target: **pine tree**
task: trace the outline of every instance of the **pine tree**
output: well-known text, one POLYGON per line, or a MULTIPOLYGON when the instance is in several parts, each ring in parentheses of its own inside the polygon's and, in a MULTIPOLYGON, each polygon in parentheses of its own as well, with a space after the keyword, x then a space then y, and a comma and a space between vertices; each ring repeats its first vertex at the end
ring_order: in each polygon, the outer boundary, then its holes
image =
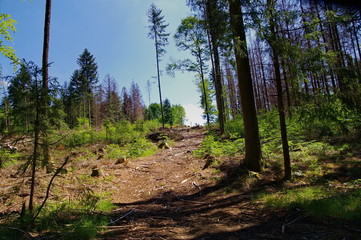
POLYGON ((164 121, 165 123, 170 125, 171 126, 172 126, 174 122, 174 118, 172 110, 172 107, 170 102, 169 99, 166 98, 163 103, 164 111, 164 121))
POLYGON ((142 97, 138 84, 134 83, 134 81, 133 80, 131 85, 130 92, 130 96, 132 104, 132 111, 131 118, 132 122, 135 122, 139 120, 144 120, 144 105, 142 97))
POLYGON ((162 96, 160 76, 160 70, 159 63, 162 57, 166 52, 164 48, 168 43, 168 39, 169 33, 166 33, 166 28, 169 24, 165 24, 164 16, 162 16, 162 10, 158 9, 153 3, 148 11, 148 22, 150 23, 148 37, 154 40, 155 49, 156 53, 156 59, 157 71, 158 85, 160 102, 163 130, 164 128, 164 117, 162 96))
POLYGON ((98 78, 97 65, 93 56, 86 48, 77 60, 77 62, 80 68, 74 71, 70 81, 69 88, 70 98, 75 101, 75 103, 82 106, 79 113, 78 117, 88 118, 90 125, 92 121, 92 106, 94 94, 94 88, 98 82, 98 78))
POLYGON ((35 106, 35 102, 36 98, 34 89, 37 88, 36 85, 33 74, 38 71, 36 65, 31 62, 27 63, 23 61, 20 64, 20 68, 17 72, 15 76, 10 79, 10 85, 8 88, 8 97, 11 104, 12 109, 11 114, 13 121, 17 131, 24 133, 31 130, 31 125, 34 121, 35 117, 35 112, 33 106, 35 106))
POLYGON ((108 74, 105 78, 104 82, 105 90, 104 109, 104 118, 111 121, 116 122, 118 122, 122 116, 121 111, 122 106, 120 97, 118 93, 117 86, 115 79, 109 75, 108 74))
POLYGON ((129 94, 128 93, 127 89, 124 87, 123 86, 121 95, 122 97, 122 104, 123 102, 122 108, 122 112, 125 119, 129 121, 132 121, 132 100, 129 94))

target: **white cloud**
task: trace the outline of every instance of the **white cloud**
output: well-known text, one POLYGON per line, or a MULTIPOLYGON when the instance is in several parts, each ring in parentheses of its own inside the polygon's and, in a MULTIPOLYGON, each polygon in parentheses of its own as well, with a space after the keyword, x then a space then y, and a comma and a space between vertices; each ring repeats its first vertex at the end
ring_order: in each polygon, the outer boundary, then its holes
POLYGON ((202 125, 206 124, 205 123, 205 121, 202 117, 203 111, 199 106, 192 104, 187 104, 182 106, 184 107, 186 114, 186 119, 185 124, 191 126, 193 126, 197 124, 202 125))

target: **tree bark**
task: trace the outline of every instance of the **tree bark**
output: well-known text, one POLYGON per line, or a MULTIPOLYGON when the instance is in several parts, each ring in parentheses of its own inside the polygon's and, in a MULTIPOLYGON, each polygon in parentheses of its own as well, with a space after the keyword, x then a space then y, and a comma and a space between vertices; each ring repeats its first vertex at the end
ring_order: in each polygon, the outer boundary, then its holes
POLYGON ((279 115, 280 124, 281 132, 282 144, 284 159, 284 180, 290 180, 292 176, 291 173, 291 166, 290 161, 289 148, 287 136, 287 132, 285 114, 285 109, 283 99, 283 92, 282 85, 280 68, 279 59, 279 55, 277 47, 275 44, 277 36, 276 28, 275 26, 275 22, 273 18, 274 4, 274 0, 267 0, 268 9, 271 14, 269 14, 270 25, 271 39, 270 43, 273 55, 273 62, 275 74, 276 81, 277 95, 277 99, 279 115))
POLYGON ((243 20, 241 4, 240 0, 229 0, 229 10, 231 18, 231 25, 233 33, 234 45, 239 86, 243 115, 245 134, 245 148, 246 146, 245 163, 246 167, 253 171, 257 172, 261 171, 261 149, 257 116, 254 99, 252 81, 246 41, 245 29, 243 20))
POLYGON ((203 60, 201 56, 200 49, 197 49, 198 54, 197 56, 198 62, 200 66, 200 74, 202 83, 204 102, 205 106, 205 110, 207 122, 207 126, 210 126, 210 124, 209 109, 207 95, 207 91, 205 83, 204 75, 203 64, 203 60))
POLYGON ((155 40, 156 54, 156 58, 157 74, 158 86, 160 102, 161 111, 162 123, 162 128, 164 131, 165 126, 163 105, 162 96, 161 88, 160 75, 159 59, 158 48, 157 39, 157 35, 155 32, 155 40))
MULTIPOLYGON (((49 81, 48 66, 49 45, 50 43, 50 28, 51 10, 51 6, 52 0, 46 0, 46 8, 44 26, 44 40, 43 45, 42 68, 42 102, 41 100, 42 108, 42 115, 40 123, 41 125, 45 125, 45 121, 47 120, 48 116, 48 106, 50 105, 49 94, 48 79, 49 81)), ((46 134, 47 133, 43 132, 44 136, 43 143, 43 166, 47 166, 50 160, 49 145, 46 134)))
POLYGON ((220 61, 218 46, 217 30, 212 26, 216 25, 212 22, 214 21, 212 13, 213 9, 213 4, 212 4, 214 0, 207 0, 205 9, 206 11, 206 20, 209 25, 209 35, 212 55, 211 56, 212 60, 213 72, 214 83, 216 92, 216 100, 218 112, 218 117, 220 132, 222 135, 225 131, 225 120, 226 122, 225 113, 225 104, 221 72, 220 61))

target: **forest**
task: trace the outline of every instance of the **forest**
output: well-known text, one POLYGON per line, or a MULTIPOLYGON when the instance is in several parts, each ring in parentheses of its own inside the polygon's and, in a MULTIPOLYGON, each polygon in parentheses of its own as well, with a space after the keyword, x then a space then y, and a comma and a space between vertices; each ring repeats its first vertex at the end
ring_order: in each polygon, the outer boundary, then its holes
POLYGON ((147 84, 149 104, 145 104, 138 82, 119 88, 118 81, 109 73, 100 81, 96 58, 87 47, 73 60, 78 66, 67 81, 60 84, 55 76, 48 76, 53 63, 49 61, 52 0, 45 0, 42 65, 38 66, 30 59, 19 59, 13 44, 17 21, 6 13, 0 13, 0 52, 14 67, 12 76, 1 76, 0 125, 0 240, 11 239, 361 239, 361 7, 332 1, 304 0, 184 0, 191 14, 181 20, 175 32, 168 32, 167 16, 153 3, 145 14, 148 21, 148 39, 154 46, 154 64, 159 102, 150 103, 150 80, 147 84), (181 72, 192 72, 199 97, 199 104, 203 112, 204 126, 185 126, 186 112, 181 104, 172 104, 162 91, 162 72, 174 77, 181 72), (188 53, 189 58, 183 59, 173 55, 169 61, 165 58, 170 40, 181 51, 188 53))

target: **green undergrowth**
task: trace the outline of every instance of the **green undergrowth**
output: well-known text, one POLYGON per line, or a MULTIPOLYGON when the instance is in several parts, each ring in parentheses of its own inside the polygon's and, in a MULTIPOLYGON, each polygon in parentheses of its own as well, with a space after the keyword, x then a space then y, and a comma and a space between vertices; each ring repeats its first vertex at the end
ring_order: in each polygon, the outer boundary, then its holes
POLYGON ((8 167, 9 166, 16 163, 16 161, 20 158, 20 154, 17 152, 13 152, 3 149, 5 148, 0 147, 0 168, 8 167))
POLYGON ((101 128, 97 129, 90 128, 82 125, 77 128, 72 130, 68 132, 67 137, 62 141, 58 144, 64 144, 68 148, 73 148, 102 141, 106 142, 110 144, 114 144, 125 145, 133 142, 138 139, 143 138, 149 133, 156 130, 159 126, 159 123, 152 121, 143 121, 137 122, 133 124, 125 120, 116 123, 106 122, 101 128))
MULTIPOLYGON (((289 209, 299 208, 308 215, 318 218, 326 218, 330 217, 357 221, 361 221, 361 154, 360 150, 361 146, 361 123, 356 113, 349 110, 338 101, 328 101, 323 101, 321 105, 309 104, 304 107, 292 110, 292 117, 287 117, 287 128, 293 178, 286 186, 291 185, 293 189, 289 187, 259 194, 254 198, 265 207, 289 209)), ((283 155, 278 113, 277 111, 263 112, 258 117, 264 172, 259 174, 257 178, 252 178, 246 174, 241 174, 233 185, 238 186, 255 186, 257 181, 265 182, 269 179, 281 179, 283 175, 283 155)), ((221 157, 233 156, 237 154, 244 154, 244 130, 242 117, 238 116, 226 123, 226 131, 228 138, 211 133, 207 135, 201 144, 199 149, 195 152, 196 156, 205 158, 205 163, 210 158, 206 156, 221 157)), ((230 186, 229 190, 235 190, 230 186)))
POLYGON ((204 158, 208 156, 216 157, 229 156, 234 156, 240 154, 244 152, 244 139, 240 138, 235 140, 224 140, 220 139, 217 135, 211 132, 204 138, 204 139, 198 149, 194 151, 194 155, 197 157, 204 158))
POLYGON ((261 202, 265 206, 274 208, 299 209, 311 216, 322 219, 330 217, 349 220, 361 221, 361 188, 355 188, 347 190, 331 188, 323 186, 312 186, 310 187, 305 187, 273 193, 262 194, 258 195, 255 199, 261 202))
POLYGON ((144 138, 137 138, 136 140, 123 146, 116 144, 111 144, 106 147, 106 150, 108 158, 112 159, 125 158, 131 158, 144 157, 149 156, 153 154, 157 151, 157 147, 155 145, 144 138))
MULTIPOLYGON (((34 227, 30 232, 36 232, 46 239, 94 239, 98 233, 104 229, 110 222, 109 216, 105 215, 117 207, 109 200, 108 200, 105 193, 95 193, 89 188, 82 189, 74 200, 54 201, 48 201, 35 222, 34 227)), ((3 224, 0 228, 0 240, 15 239, 22 239, 23 233, 17 229, 29 230, 30 222, 30 215, 26 214, 22 220, 18 217, 11 222, 3 224)))

